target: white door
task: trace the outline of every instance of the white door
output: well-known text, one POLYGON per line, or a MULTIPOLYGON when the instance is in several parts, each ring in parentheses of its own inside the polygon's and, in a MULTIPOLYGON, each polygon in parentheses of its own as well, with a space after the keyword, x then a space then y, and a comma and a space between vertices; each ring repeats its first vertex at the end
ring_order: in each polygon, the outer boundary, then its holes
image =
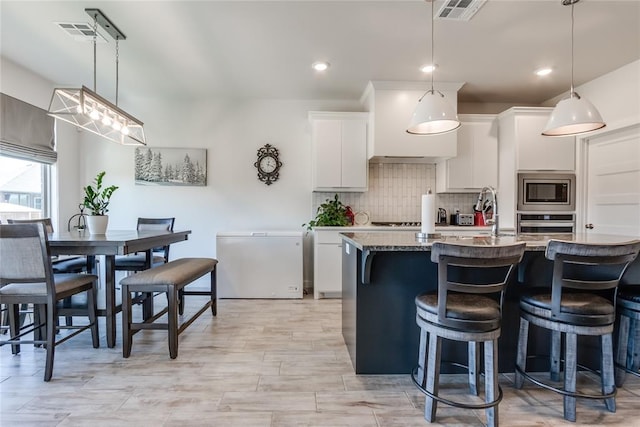
POLYGON ((612 234, 634 236, 640 236, 640 124, 597 136, 587 139, 587 169, 585 226, 587 231, 600 234, 612 234))

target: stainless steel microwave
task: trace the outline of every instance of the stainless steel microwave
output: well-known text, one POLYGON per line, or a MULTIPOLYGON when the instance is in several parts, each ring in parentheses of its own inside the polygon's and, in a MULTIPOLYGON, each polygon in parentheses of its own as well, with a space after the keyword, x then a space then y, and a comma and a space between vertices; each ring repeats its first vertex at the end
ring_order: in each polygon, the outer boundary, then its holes
POLYGON ((518 173, 518 198, 517 207, 518 211, 575 211, 575 203, 576 181, 575 174, 559 173, 518 173))

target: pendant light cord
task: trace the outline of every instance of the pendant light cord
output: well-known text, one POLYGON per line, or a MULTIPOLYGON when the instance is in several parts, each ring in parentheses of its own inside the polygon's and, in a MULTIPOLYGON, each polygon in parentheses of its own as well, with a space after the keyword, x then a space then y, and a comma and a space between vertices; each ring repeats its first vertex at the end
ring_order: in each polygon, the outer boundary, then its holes
POLYGON ((571 77, 570 98, 574 97, 574 8, 575 2, 572 2, 571 5, 571 77))
POLYGON ((93 91, 97 93, 96 83, 97 79, 97 68, 96 64, 97 48, 96 50, 97 42, 97 13, 94 17, 93 38, 93 64, 94 68, 93 79, 93 91))
POLYGON ((119 81, 119 38, 120 37, 116 36, 116 86, 115 101, 115 105, 118 106, 119 81))
POLYGON ((434 75, 435 71, 434 54, 434 25, 433 10, 433 6, 434 0, 431 0, 431 65, 432 69, 431 76, 431 92, 433 95, 434 91, 434 75))

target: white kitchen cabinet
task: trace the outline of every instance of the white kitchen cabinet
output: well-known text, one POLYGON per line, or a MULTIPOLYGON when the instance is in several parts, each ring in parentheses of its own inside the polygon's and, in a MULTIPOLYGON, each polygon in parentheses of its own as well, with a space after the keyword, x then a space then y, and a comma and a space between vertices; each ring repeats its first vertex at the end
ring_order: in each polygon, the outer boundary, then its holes
POLYGON ((314 234, 314 298, 317 299, 326 296, 341 296, 342 286, 342 239, 340 235, 340 230, 327 230, 315 229, 314 234))
POLYGON ((512 107, 498 115, 498 167, 499 171, 498 182, 498 195, 500 202, 500 220, 501 226, 515 228, 516 220, 517 194, 517 172, 522 171, 543 171, 548 170, 573 172, 575 168, 575 151, 576 145, 574 136, 560 137, 544 137, 541 133, 553 109, 548 107, 512 107))
POLYGON ((496 115, 491 115, 470 114, 458 116, 462 123, 457 135, 458 153, 456 157, 439 162, 436 167, 436 193, 472 192, 480 191, 484 186, 492 186, 497 187, 498 181, 498 136, 496 115))
POLYGON ((525 107, 513 107, 499 115, 499 136, 500 144, 512 145, 514 149, 516 170, 532 170, 575 171, 575 140, 574 136, 562 137, 552 137, 542 136, 541 133, 545 126, 553 109, 544 107, 535 108, 525 107))
POLYGON ((312 129, 312 143, 313 159, 312 163, 313 175, 313 191, 366 191, 368 182, 367 139, 368 113, 309 112, 309 118, 312 129))
MULTIPOLYGON (((434 135, 416 135, 407 133, 406 130, 418 101, 431 86, 426 82, 370 81, 361 98, 364 110, 371 112, 371 131, 368 138, 368 157, 375 162, 408 162, 431 163, 454 157, 457 155, 456 131, 434 135)), ((463 84, 457 83, 437 83, 434 88, 445 95, 445 100, 457 112, 457 92, 463 84)))

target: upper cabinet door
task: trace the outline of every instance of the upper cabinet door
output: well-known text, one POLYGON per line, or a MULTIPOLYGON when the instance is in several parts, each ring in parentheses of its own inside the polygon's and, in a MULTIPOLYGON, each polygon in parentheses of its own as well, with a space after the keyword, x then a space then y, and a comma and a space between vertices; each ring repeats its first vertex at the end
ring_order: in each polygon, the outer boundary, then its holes
POLYGON ((314 187, 341 187, 341 176, 342 160, 340 155, 342 142, 342 123, 338 120, 314 120, 312 124, 313 140, 314 187))
POLYGON ((486 186, 497 186, 498 168, 498 154, 497 121, 495 115, 473 115, 459 115, 462 124, 458 131, 458 153, 456 157, 437 164, 436 173, 436 184, 437 192, 475 192, 486 186))
POLYGON ((575 140, 574 136, 562 137, 552 137, 542 136, 541 132, 548 120, 550 112, 542 114, 535 113, 527 114, 518 114, 515 118, 515 129, 517 141, 517 162, 519 170, 552 170, 575 171, 575 140))
POLYGON ((368 169, 366 140, 367 136, 367 120, 356 119, 354 120, 342 120, 342 167, 341 172, 342 180, 341 187, 363 188, 367 189, 367 167, 368 169))
POLYGON ((367 137, 368 113, 309 112, 312 130, 312 142, 313 191, 366 191, 368 182, 367 137))

